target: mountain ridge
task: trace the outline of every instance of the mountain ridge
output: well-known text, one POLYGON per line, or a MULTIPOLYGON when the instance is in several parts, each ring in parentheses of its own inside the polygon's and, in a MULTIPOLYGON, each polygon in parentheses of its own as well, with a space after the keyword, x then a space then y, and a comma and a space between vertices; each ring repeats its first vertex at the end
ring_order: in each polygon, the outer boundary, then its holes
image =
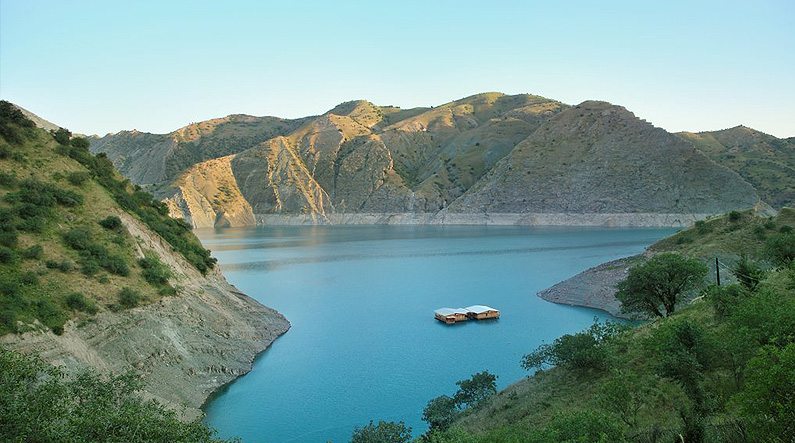
MULTIPOLYGON (((320 116, 306 118, 291 129, 250 146, 238 144, 218 133, 215 143, 226 146, 213 158, 160 173, 161 181, 151 184, 152 157, 138 160, 144 151, 109 137, 104 144, 92 144, 92 151, 108 150, 118 157, 113 162, 129 162, 128 177, 135 183, 147 185, 173 209, 174 216, 187 218, 194 227, 239 226, 268 222, 334 223, 344 219, 357 223, 375 219, 425 220, 432 223, 490 223, 499 219, 511 224, 564 219, 543 214, 668 214, 663 219, 680 226, 712 214, 754 207, 771 214, 743 173, 696 148, 686 136, 670 134, 619 106, 591 100, 574 106, 531 94, 481 93, 433 107, 405 109, 358 100, 341 103, 320 116), (512 217, 486 217, 481 214, 517 214, 512 217), (533 220, 521 214, 541 214, 533 220), (224 190, 215 185, 224 180, 224 190)), ((631 217, 621 216, 604 223, 635 224, 631 217)), ((575 223, 581 217, 569 217, 567 223, 575 223)))

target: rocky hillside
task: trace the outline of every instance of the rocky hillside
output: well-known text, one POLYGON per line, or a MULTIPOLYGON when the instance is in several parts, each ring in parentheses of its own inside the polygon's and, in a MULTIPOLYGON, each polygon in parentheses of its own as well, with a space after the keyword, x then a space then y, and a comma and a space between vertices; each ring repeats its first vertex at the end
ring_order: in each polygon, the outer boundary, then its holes
POLYGON ((150 185, 172 180, 181 172, 190 166, 199 162, 239 152, 270 138, 291 132, 309 119, 286 120, 274 117, 254 117, 246 115, 231 115, 226 117, 191 124, 168 134, 154 134, 136 131, 125 131, 100 137, 94 137, 90 140, 92 153, 102 152, 108 155, 117 169, 134 183, 140 185, 150 185))
POLYGON ((236 290, 224 280, 209 254, 190 231, 190 226, 166 216, 167 208, 148 194, 136 190, 119 176, 105 157, 89 155, 87 140, 71 136, 64 129, 53 135, 35 127, 6 102, 0 102, 0 319, 0 343, 8 348, 40 356, 46 361, 73 369, 87 366, 117 373, 132 369, 144 382, 149 395, 175 406, 187 405, 193 415, 212 391, 250 369, 252 359, 290 326, 284 317, 236 290))
MULTIPOLYGON (((718 165, 687 142, 640 119, 623 108, 601 102, 589 102, 573 107, 538 96, 483 93, 433 108, 402 109, 376 106, 366 101, 346 102, 288 132, 262 140, 254 147, 240 145, 223 152, 229 156, 190 165, 170 182, 158 185, 159 197, 164 197, 175 215, 188 219, 194 227, 229 226, 268 222, 388 222, 617 225, 686 225, 697 219, 735 209, 745 209, 760 203, 754 188, 734 172, 718 165)), ((154 170, 150 160, 136 160, 145 149, 164 151, 155 139, 124 146, 119 133, 111 138, 116 153, 131 152, 129 169, 154 170)), ((92 150, 106 151, 109 145, 93 141, 92 150)), ((116 164, 125 172, 125 163, 116 156, 116 164)), ((129 173, 132 179, 141 183, 139 173, 129 173)))
POLYGON ((785 206, 791 207, 795 206, 795 138, 780 139, 744 126, 738 126, 733 128, 717 131, 696 133, 684 132, 676 135, 691 142, 714 161, 735 171, 755 187, 764 201, 778 209, 785 206))

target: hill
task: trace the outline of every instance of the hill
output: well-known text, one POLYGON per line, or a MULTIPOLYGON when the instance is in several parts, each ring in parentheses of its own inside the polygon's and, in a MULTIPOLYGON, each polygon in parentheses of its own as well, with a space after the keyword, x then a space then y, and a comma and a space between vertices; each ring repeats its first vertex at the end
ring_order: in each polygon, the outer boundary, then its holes
POLYGON ((193 416, 211 391, 249 370, 253 358, 290 326, 281 315, 244 295, 225 281, 208 251, 204 249, 185 223, 168 217, 166 207, 122 178, 104 155, 90 156, 87 140, 72 136, 65 130, 49 133, 36 127, 7 102, 0 102, 0 296, 0 341, 6 348, 40 356, 43 360, 73 370, 86 367, 117 373, 132 369, 150 396, 175 406, 188 405, 193 416))
MULTIPOLYGON (((743 214, 728 214, 681 232, 654 245, 652 249, 685 255, 720 252, 751 255, 745 268, 730 267, 742 283, 706 287, 697 298, 683 302, 675 314, 630 328, 596 325, 585 331, 561 337, 524 357, 522 364, 531 370, 541 369, 497 394, 458 410, 437 398, 424 410, 424 418, 436 424, 436 432, 417 441, 469 443, 506 442, 555 443, 594 442, 671 442, 728 443, 750 441, 778 443, 795 441, 795 432, 791 426, 793 409, 792 382, 795 378, 795 275, 791 260, 795 256, 794 211, 789 208, 774 220, 743 214)), ((459 394, 467 384, 459 382, 459 394)))
POLYGON ((719 259, 721 278, 724 283, 735 281, 729 269, 736 264, 743 254, 755 259, 761 259, 763 255, 763 246, 767 238, 782 230, 787 231, 795 226, 795 210, 785 207, 774 217, 763 217, 756 215, 751 211, 730 213, 700 221, 691 226, 648 247, 644 254, 620 259, 596 266, 540 292, 539 296, 550 302, 601 309, 620 317, 625 315, 621 313, 619 301, 615 297, 617 283, 625 278, 630 267, 642 263, 648 258, 659 253, 674 252, 698 258, 711 267, 709 281, 715 282, 717 276, 715 272, 715 258, 719 259))
MULTIPOLYGON (((308 118, 274 136, 247 137, 244 144, 232 139, 233 126, 224 134, 224 149, 208 150, 165 169, 159 153, 172 152, 163 143, 173 144, 176 132, 166 136, 121 133, 92 141, 92 151, 107 151, 118 167, 136 183, 154 183, 158 197, 165 198, 173 215, 186 218, 195 227, 251 225, 257 223, 459 223, 683 226, 712 214, 753 207, 760 202, 755 190, 735 173, 712 162, 689 143, 639 119, 621 107, 599 102, 586 102, 575 107, 538 96, 483 93, 432 108, 402 109, 359 101, 346 102, 320 116, 308 118), (201 156, 214 158, 200 162, 201 156)), ((194 135, 192 144, 208 143, 194 135)), ((221 144, 222 134, 217 130, 216 143, 221 144)), ((211 120, 198 126, 215 127, 211 120)))
POLYGON ((697 133, 683 132, 676 135, 691 142, 714 161, 735 171, 756 188, 763 200, 775 208, 795 206, 795 138, 780 139, 744 126, 738 126, 730 129, 697 133))

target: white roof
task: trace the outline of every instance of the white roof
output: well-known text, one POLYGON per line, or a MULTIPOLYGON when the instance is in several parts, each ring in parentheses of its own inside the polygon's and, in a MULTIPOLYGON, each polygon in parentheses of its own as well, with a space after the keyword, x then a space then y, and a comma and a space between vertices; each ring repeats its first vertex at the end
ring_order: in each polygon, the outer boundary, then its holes
POLYGON ((477 313, 483 313, 487 311, 497 311, 499 310, 483 305, 474 305, 466 308, 465 309, 470 312, 477 313))
POLYGON ((456 314, 465 314, 468 312, 466 309, 460 308, 442 308, 435 310, 434 313, 442 316, 446 316, 456 314))

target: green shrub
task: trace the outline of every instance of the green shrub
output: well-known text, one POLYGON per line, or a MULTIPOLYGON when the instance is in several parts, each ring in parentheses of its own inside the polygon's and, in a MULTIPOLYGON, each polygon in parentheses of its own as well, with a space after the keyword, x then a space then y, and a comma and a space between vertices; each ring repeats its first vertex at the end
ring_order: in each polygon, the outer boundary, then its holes
POLYGON ((57 268, 62 272, 69 272, 73 270, 74 270, 74 266, 70 261, 66 260, 62 260, 58 265, 57 263, 57 268))
POLYGON ((97 222, 105 229, 117 231, 122 228, 122 223, 120 218, 116 216, 109 216, 97 222))
POLYGON ((86 299, 83 293, 79 292, 75 292, 66 296, 65 301, 66 305, 71 309, 78 311, 94 314, 97 312, 97 308, 95 304, 86 299))
POLYGON ((774 230, 776 229, 776 225, 774 221, 772 220, 767 220, 763 225, 764 228, 768 230, 774 230))
POLYGON ((533 352, 523 356, 521 366, 527 370, 531 370, 551 365, 558 365, 567 366, 574 369, 606 369, 608 365, 607 353, 604 347, 630 327, 610 322, 600 324, 595 317, 594 322, 590 328, 572 335, 567 334, 558 338, 551 344, 544 344, 540 346, 533 352))
POLYGON ((56 269, 59 267, 59 263, 55 260, 46 260, 45 263, 46 268, 51 269, 56 269))
POLYGON ((73 249, 80 251, 88 249, 93 243, 91 232, 84 228, 74 228, 63 234, 63 238, 66 244, 73 249))
POLYGON ((40 283, 36 273, 32 271, 28 271, 20 275, 18 282, 22 285, 31 286, 36 286, 40 283))
POLYGON ((46 227, 47 221, 44 217, 32 217, 21 220, 17 225, 17 229, 28 232, 39 233, 43 232, 45 227, 46 227))
POLYGON ((788 225, 783 225, 779 230, 780 233, 786 234, 793 233, 793 227, 788 225))
POLYGON ((403 421, 397 422, 390 422, 380 421, 376 424, 371 420, 368 425, 362 428, 355 427, 350 441, 352 443, 408 443, 412 441, 411 428, 406 426, 403 421))
POLYGON ((9 263, 13 262, 16 258, 16 255, 12 249, 6 247, 0 246, 0 263, 9 263))
POLYGON ((67 317, 58 305, 48 300, 41 300, 36 303, 37 315, 38 319, 46 326, 52 330, 57 335, 61 335, 63 332, 63 324, 67 321, 67 317))
POLYGON ((149 253, 146 257, 139 259, 138 264, 143 268, 142 275, 146 281, 153 285, 158 286, 164 285, 168 283, 168 279, 171 277, 171 273, 168 267, 160 261, 158 257, 153 253, 149 253))
POLYGON ((790 266, 795 260, 795 234, 791 233, 781 233, 772 236, 767 240, 765 248, 765 253, 777 266, 784 267, 790 266))
POLYGON ((132 289, 124 287, 119 294, 119 302, 122 307, 127 308, 133 308, 139 305, 143 299, 143 296, 138 292, 132 289))
POLYGON ((67 175, 67 179, 72 185, 77 186, 81 186, 87 182, 90 178, 89 174, 85 172, 72 172, 67 175))
POLYGON ((728 215, 728 219, 732 222, 736 222, 740 220, 742 217, 742 213, 738 211, 731 211, 728 215))
POLYGON ((22 258, 27 259, 33 259, 38 260, 42 258, 43 254, 43 248, 40 244, 36 244, 27 248, 23 250, 21 254, 22 258))
POLYGON ((158 294, 161 296, 173 296, 177 295, 177 290, 173 287, 169 285, 166 285, 158 290, 158 294))
POLYGON ((741 301, 749 296, 748 290, 738 284, 733 284, 726 286, 721 286, 713 285, 706 289, 703 296, 708 300, 713 307, 717 320, 723 320, 728 318, 741 301))
POLYGON ((0 420, 4 442, 37 442, 60 443, 74 442, 187 443, 222 443, 213 436, 215 432, 198 418, 192 421, 180 421, 178 412, 139 394, 143 387, 142 381, 132 373, 101 375, 92 370, 79 371, 68 376, 64 370, 30 356, 0 348, 0 371, 3 375, 0 387, 0 420))
POLYGON ((121 276, 125 276, 129 275, 130 271, 125 259, 121 255, 108 254, 99 258, 99 264, 102 268, 106 270, 112 274, 121 276))
POLYGON ((0 186, 7 188, 11 188, 17 186, 17 180, 16 175, 7 173, 0 171, 0 186))
POLYGON ((11 231, 0 231, 0 245, 8 247, 15 247, 18 242, 18 233, 11 231))

